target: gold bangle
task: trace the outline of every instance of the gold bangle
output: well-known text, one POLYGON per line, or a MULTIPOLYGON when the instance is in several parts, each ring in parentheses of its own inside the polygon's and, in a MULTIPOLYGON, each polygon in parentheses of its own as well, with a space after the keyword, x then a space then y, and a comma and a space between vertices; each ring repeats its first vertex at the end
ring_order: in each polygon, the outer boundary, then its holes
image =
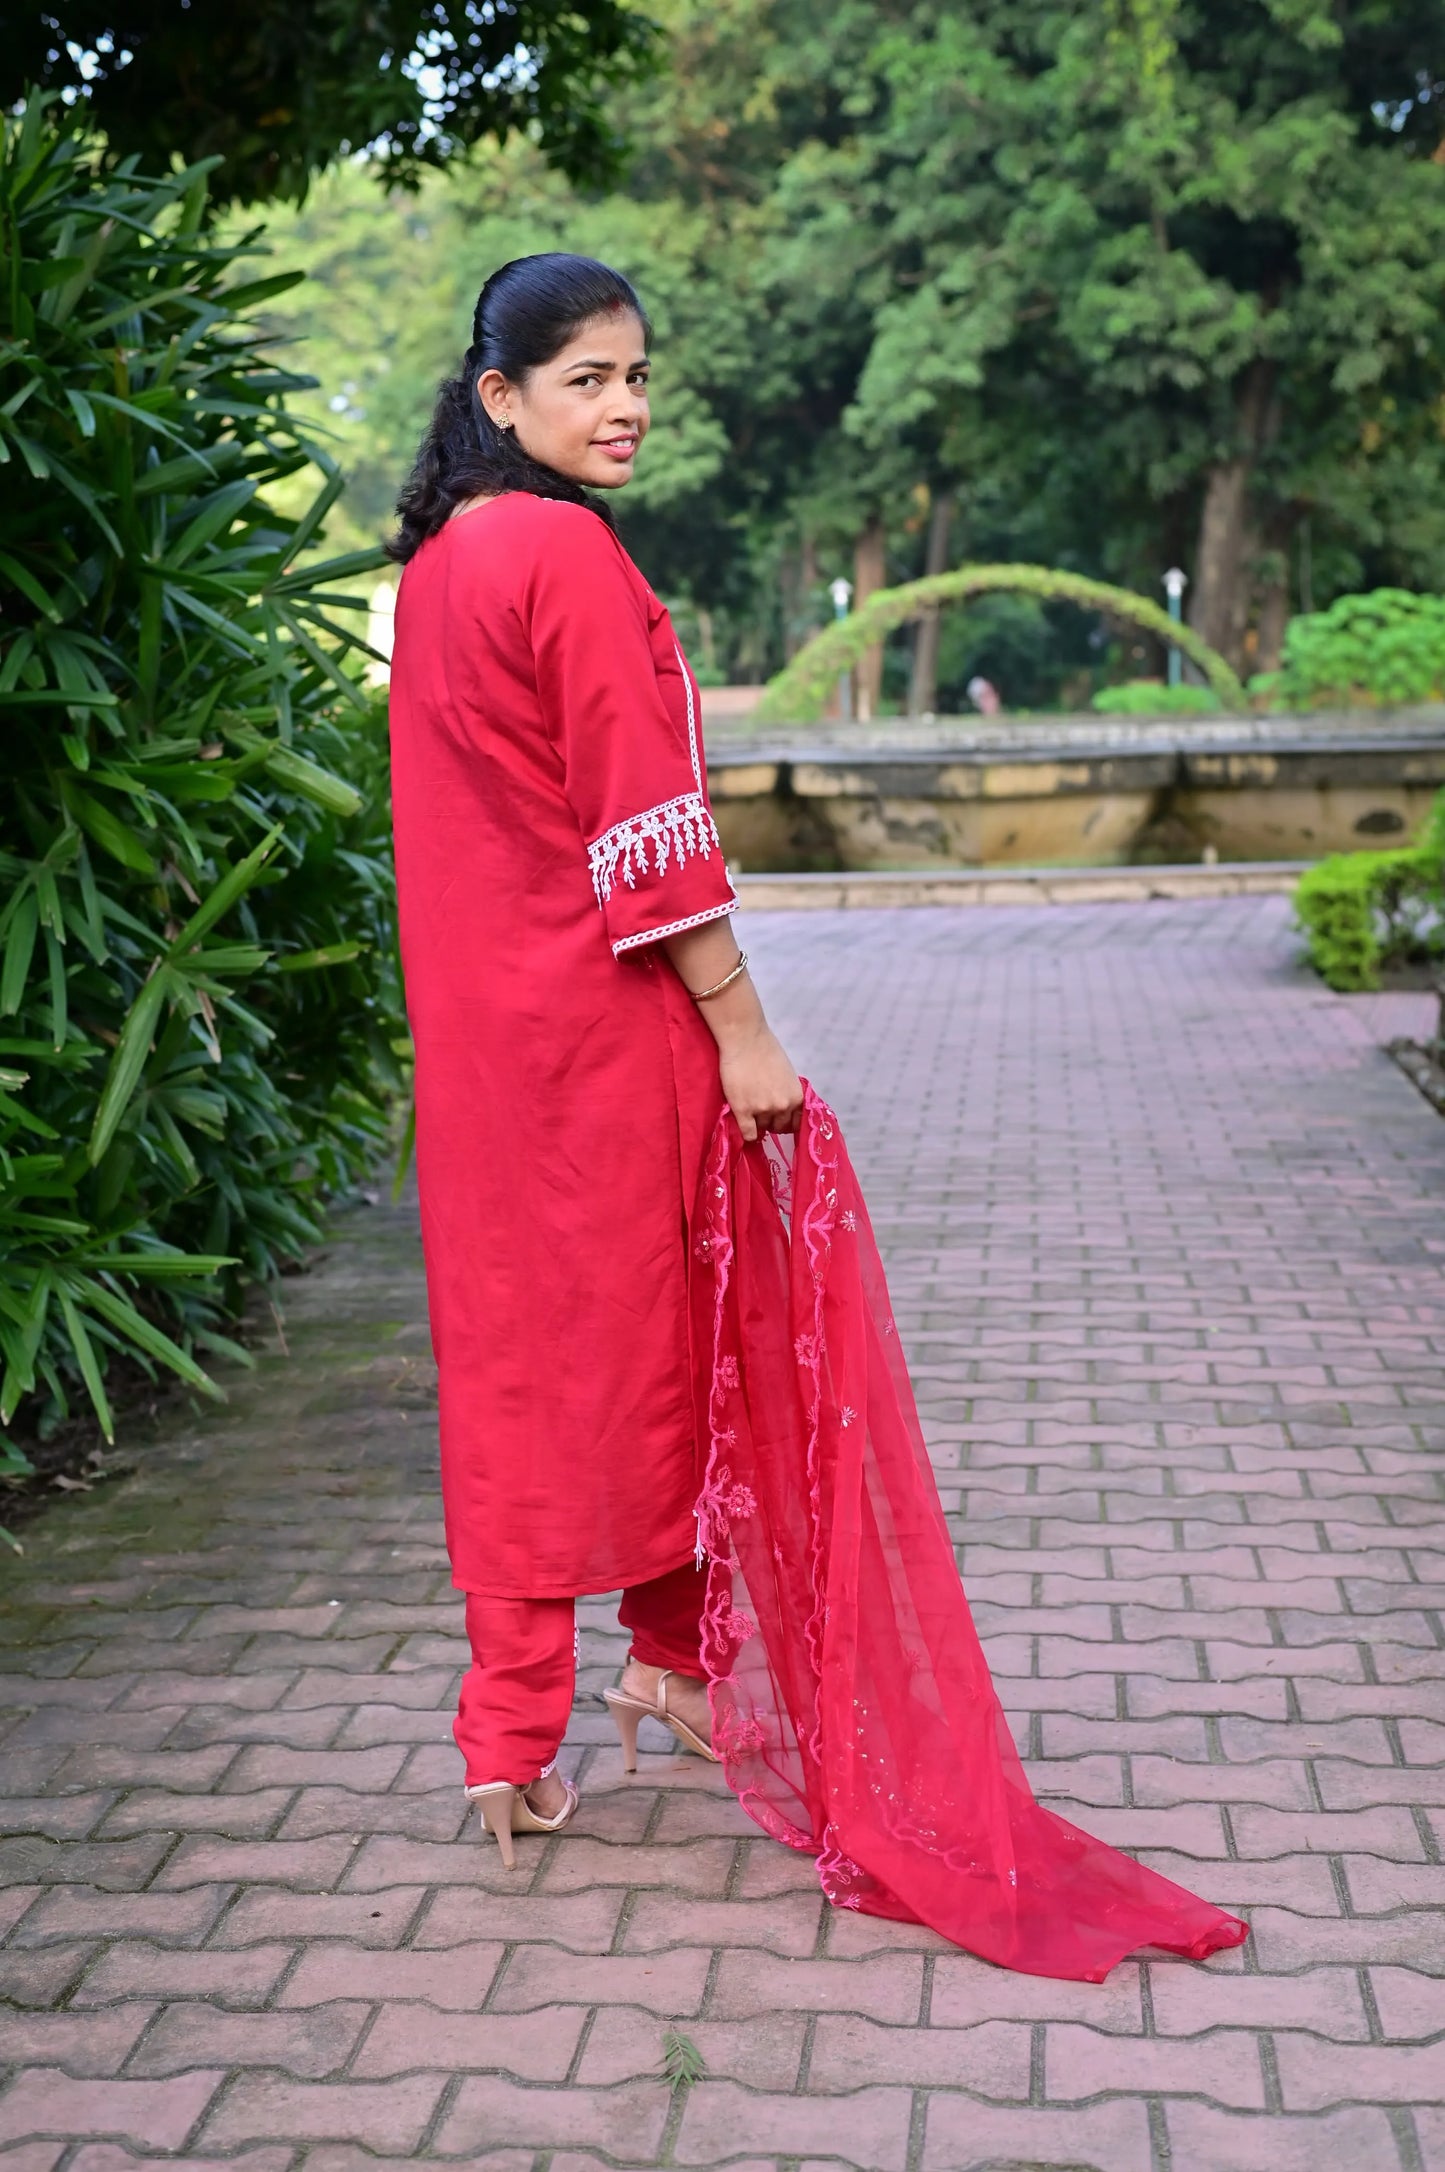
POLYGON ((747 954, 740 950, 737 963, 725 977, 712 986, 701 991, 691 991, 694 1002, 703 1002, 722 993, 740 977, 747 969, 747 954))

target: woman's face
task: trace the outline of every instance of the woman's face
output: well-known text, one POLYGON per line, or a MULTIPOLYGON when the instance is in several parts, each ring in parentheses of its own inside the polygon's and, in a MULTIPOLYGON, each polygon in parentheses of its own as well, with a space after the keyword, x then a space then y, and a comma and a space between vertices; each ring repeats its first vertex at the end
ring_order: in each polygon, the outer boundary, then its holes
POLYGON ((485 371, 477 382, 480 396, 494 423, 509 417, 521 446, 530 456, 580 484, 599 489, 616 489, 630 481, 637 450, 649 426, 648 389, 649 367, 640 319, 627 310, 596 317, 583 324, 551 360, 537 367, 520 383, 509 382, 498 370, 485 371))

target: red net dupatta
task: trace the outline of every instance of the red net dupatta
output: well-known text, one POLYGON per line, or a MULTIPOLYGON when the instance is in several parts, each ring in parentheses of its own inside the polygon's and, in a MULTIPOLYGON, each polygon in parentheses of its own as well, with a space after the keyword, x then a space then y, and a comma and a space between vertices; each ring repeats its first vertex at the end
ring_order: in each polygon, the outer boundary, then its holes
POLYGON ((730 1788, 765 1833, 816 1856, 821 1887, 835 1905, 929 1926, 971 1953, 1017 1971, 1096 1982, 1141 1947, 1201 1958, 1244 1940, 1248 1926, 1066 1822, 1036 1802, 1018 1758, 963 1593, 866 1210, 833 1112, 810 1090, 790 1166, 780 1142, 747 1146, 725 1112, 711 1140, 694 1232, 692 1295, 706 1472, 698 1505, 699 1541, 710 1567, 703 1639, 717 1746, 730 1788))

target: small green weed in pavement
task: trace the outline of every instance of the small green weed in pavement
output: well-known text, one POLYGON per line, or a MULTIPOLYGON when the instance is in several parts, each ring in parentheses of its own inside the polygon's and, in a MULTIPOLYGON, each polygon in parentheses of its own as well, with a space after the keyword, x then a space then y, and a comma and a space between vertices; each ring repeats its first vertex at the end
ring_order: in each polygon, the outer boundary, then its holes
POLYGON ((688 2090, 706 2074, 706 2062, 699 2049, 689 2037, 673 2028, 664 2031, 662 2076, 675 2096, 688 2090))

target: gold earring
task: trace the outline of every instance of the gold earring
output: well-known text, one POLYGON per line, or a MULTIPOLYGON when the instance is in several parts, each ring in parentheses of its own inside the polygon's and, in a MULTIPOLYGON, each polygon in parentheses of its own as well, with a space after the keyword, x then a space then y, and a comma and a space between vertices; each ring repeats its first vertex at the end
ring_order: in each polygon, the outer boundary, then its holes
POLYGON ((497 419, 497 427, 504 432, 510 430, 513 426, 510 416, 506 414, 500 414, 497 419))

